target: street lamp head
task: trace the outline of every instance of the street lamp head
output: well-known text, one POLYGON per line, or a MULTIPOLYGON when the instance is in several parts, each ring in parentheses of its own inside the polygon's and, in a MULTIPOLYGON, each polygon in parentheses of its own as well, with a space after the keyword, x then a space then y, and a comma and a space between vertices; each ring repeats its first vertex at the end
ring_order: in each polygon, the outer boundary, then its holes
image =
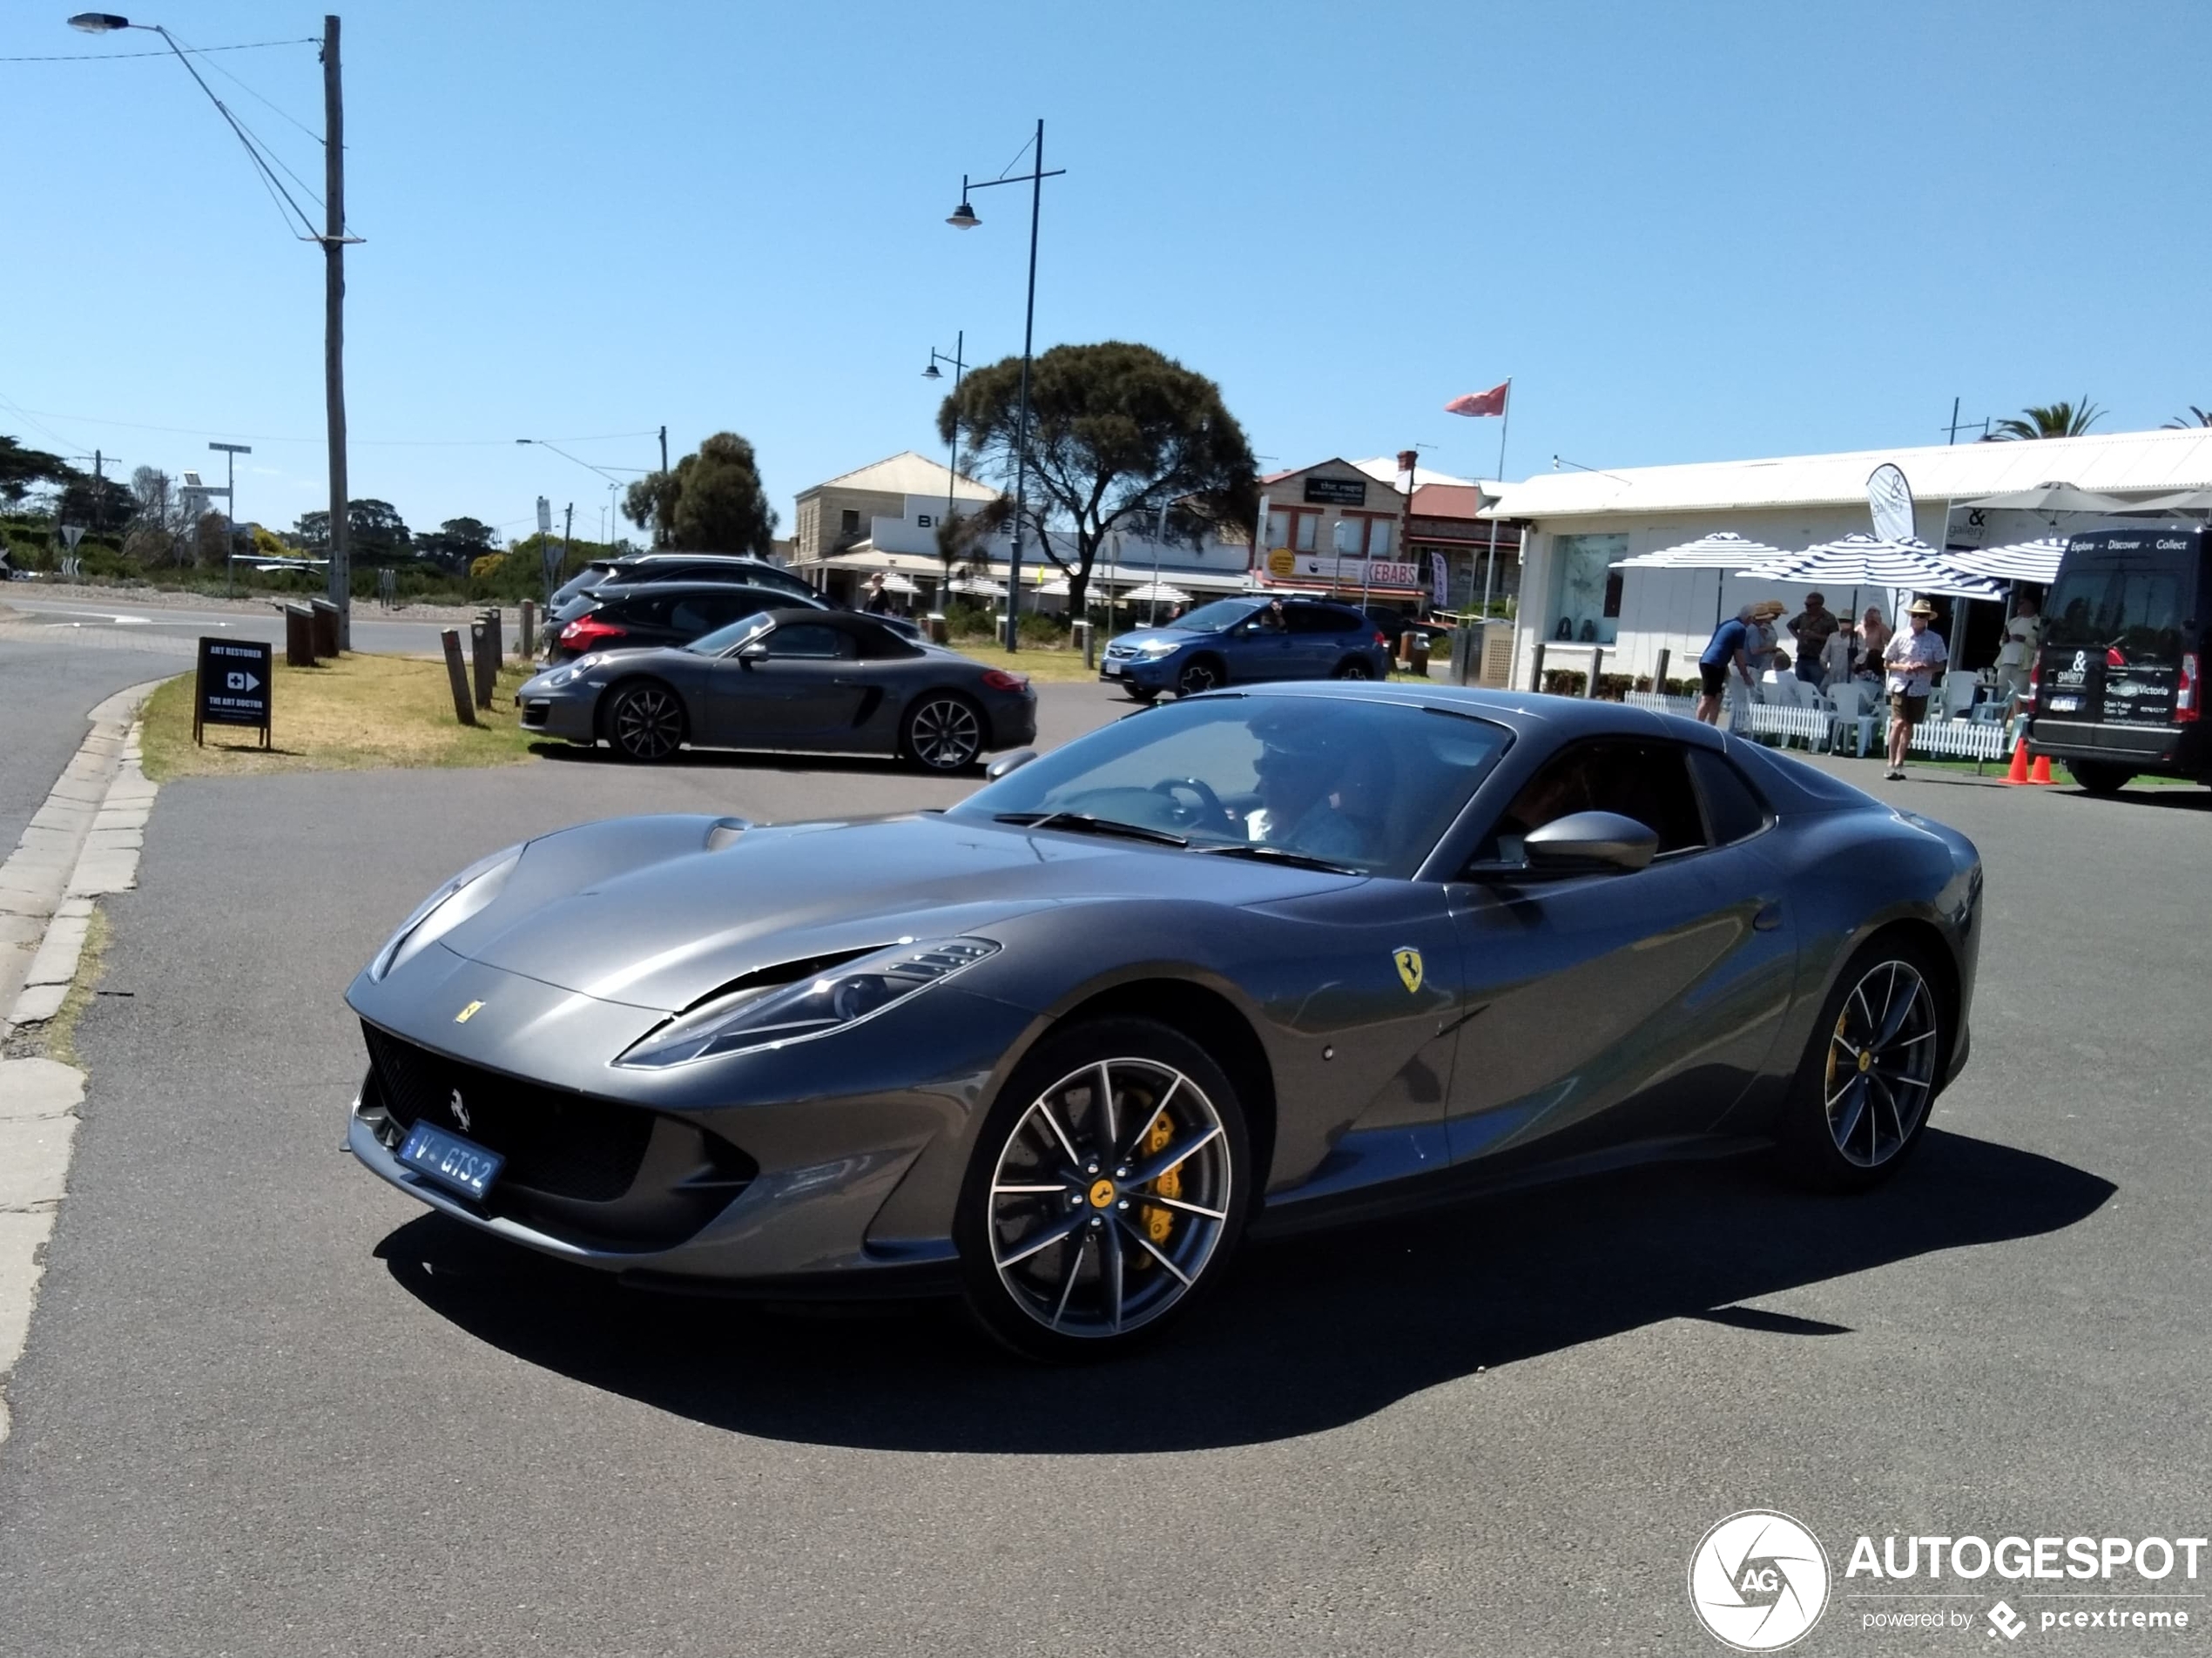
POLYGON ((968 200, 964 198, 954 213, 948 216, 946 222, 954 227, 965 229, 976 227, 981 222, 968 200))
POLYGON ((68 19, 70 26, 87 33, 102 34, 126 29, 132 26, 127 18, 115 14, 86 12, 74 15, 68 19))
POLYGON ((534 440, 525 437, 519 437, 513 441, 518 445, 529 445, 534 442, 534 440))
POLYGON ((934 359, 923 371, 923 377, 934 380, 939 380, 942 378, 941 372, 934 359))

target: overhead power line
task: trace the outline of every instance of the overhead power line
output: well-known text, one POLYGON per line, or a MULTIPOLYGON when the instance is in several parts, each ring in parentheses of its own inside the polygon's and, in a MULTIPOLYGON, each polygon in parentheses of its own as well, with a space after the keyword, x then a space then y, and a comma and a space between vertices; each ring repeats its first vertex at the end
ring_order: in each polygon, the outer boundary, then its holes
MULTIPOLYGON (((54 55, 0 57, 0 63, 105 62, 138 58, 166 57, 168 53, 160 51, 54 55)), ((200 53, 260 49, 302 44, 320 45, 320 37, 297 38, 190 48, 192 52, 200 53)))

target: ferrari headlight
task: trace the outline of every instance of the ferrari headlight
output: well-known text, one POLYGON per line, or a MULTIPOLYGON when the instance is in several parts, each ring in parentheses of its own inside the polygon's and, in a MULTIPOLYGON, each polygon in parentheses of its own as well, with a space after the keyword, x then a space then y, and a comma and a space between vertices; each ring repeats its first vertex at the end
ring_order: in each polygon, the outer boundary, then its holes
POLYGON ((976 938, 920 940, 908 940, 794 983, 742 990, 705 1005, 658 1029, 617 1060, 623 1066, 661 1068, 827 1034, 865 1021, 998 951, 998 944, 976 938))
POLYGON ((497 897, 522 854, 523 844, 492 854, 472 865, 434 892, 405 921, 379 953, 370 967, 370 978, 379 981, 420 950, 482 911, 497 897))

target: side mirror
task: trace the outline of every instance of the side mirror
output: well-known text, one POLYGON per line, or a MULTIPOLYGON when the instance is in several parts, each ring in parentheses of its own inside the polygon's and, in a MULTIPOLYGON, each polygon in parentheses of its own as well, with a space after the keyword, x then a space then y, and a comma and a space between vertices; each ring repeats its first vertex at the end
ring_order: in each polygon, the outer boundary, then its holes
POLYGON ((757 641, 745 644, 738 650, 738 657, 741 664, 749 667, 754 663, 766 658, 769 653, 767 644, 757 641))
POLYGON ((1588 811, 1566 815, 1530 832, 1524 839, 1524 853, 1532 873, 1568 873, 1600 871, 1634 872, 1648 867, 1657 852, 1657 832, 1637 821, 1617 813, 1588 811))
POLYGON ((984 775, 987 781, 995 781, 1038 758, 1037 751, 1025 747, 1000 756, 986 765, 984 775))

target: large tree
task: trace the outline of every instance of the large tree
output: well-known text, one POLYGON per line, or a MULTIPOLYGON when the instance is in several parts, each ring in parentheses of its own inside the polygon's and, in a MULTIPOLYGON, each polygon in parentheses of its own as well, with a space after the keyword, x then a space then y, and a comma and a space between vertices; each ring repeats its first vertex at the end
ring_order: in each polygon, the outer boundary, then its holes
MULTIPOLYGON (((412 533, 391 503, 371 498, 348 500, 347 508, 349 556, 354 563, 368 565, 396 563, 413 555, 412 533)), ((329 516, 327 511, 319 509, 302 514, 295 522, 294 536, 307 550, 326 551, 329 540, 329 516)))
POLYGON ((435 532, 419 532, 413 537, 415 552, 450 569, 465 572, 479 558, 500 549, 496 530, 489 525, 467 516, 442 522, 435 532))
POLYGON ((654 526, 658 538, 689 551, 747 554, 765 557, 772 553, 778 516, 770 505, 760 481, 755 452, 750 441, 736 433, 720 432, 710 437, 668 471, 651 473, 631 486, 624 499, 624 513, 634 523, 654 526))
POLYGON ((78 474, 58 455, 24 447, 11 436, 0 436, 0 500, 10 505, 19 504, 35 485, 65 483, 78 474))
MULTIPOLYGON (((1257 506, 1254 459, 1241 427, 1226 408, 1217 384, 1145 345, 1112 341, 1054 347, 1035 360, 1030 373, 1028 429, 1019 452, 1026 468, 1024 546, 1036 548, 1068 576, 1070 614, 1080 614, 1096 559, 1108 536, 1119 527, 1150 531, 1165 505, 1168 538, 1193 545, 1211 530, 1251 524, 1257 506), (1073 559, 1055 549, 1047 532, 1056 529, 1073 536, 1073 559)), ((949 443, 956 428, 981 468, 1001 477, 1009 493, 978 516, 997 528, 1011 522, 1022 362, 1010 358, 968 372, 959 389, 940 407, 939 437, 949 443)))
POLYGON ((2078 405, 2065 401, 2047 406, 2031 406, 2023 409, 2021 418, 2010 418, 1998 421, 1993 428, 1982 441, 2027 441, 2082 435, 2104 414, 2085 397, 2078 405))

